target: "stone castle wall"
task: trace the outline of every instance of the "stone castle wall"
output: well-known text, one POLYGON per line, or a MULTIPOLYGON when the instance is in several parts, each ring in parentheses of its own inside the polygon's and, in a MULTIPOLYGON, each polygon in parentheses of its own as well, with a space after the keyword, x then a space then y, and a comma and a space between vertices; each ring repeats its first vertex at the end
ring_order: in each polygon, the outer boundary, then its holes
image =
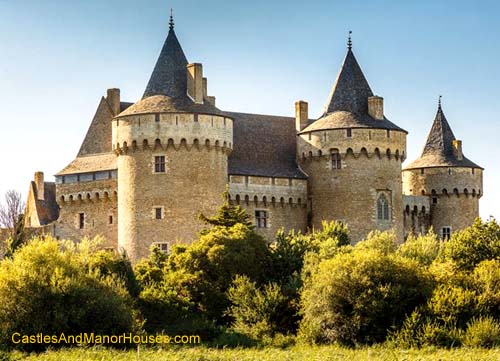
POLYGON ((99 235, 105 239, 103 247, 117 247, 118 212, 117 211, 117 179, 108 179, 103 180, 65 184, 58 184, 56 188, 56 198, 60 208, 60 213, 59 218, 55 223, 54 235, 61 239, 70 239, 78 241, 85 237, 92 238, 99 235), (80 228, 80 213, 84 213, 84 227, 80 228))
POLYGON ((230 175, 230 196, 232 204, 239 205, 245 209, 255 224, 255 211, 265 211, 267 214, 266 228, 256 228, 256 231, 264 237, 270 242, 273 241, 278 230, 282 228, 287 232, 293 229, 297 231, 306 231, 307 227, 307 180, 299 179, 246 176, 230 175))
POLYGON ((178 242, 189 243, 195 239, 202 226, 198 219, 199 213, 214 214, 222 201, 221 196, 226 187, 228 170, 227 159, 232 147, 232 119, 219 116, 169 113, 165 114, 134 115, 116 119, 113 124, 113 142, 118 158, 118 210, 119 216, 118 245, 126 250, 132 260, 146 257, 152 244, 158 242, 173 244, 178 242), (154 156, 164 156, 166 161, 166 169, 164 173, 154 173, 154 156), (162 219, 156 219, 155 208, 162 208, 162 219))
POLYGON ((473 222, 475 218, 479 216, 479 199, 482 194, 482 170, 478 169, 454 167, 449 168, 445 167, 434 167, 436 168, 415 169, 403 170, 403 176, 404 194, 420 195, 425 194, 430 197, 431 211, 432 216, 431 220, 431 224, 437 234, 441 234, 443 227, 451 227, 452 231, 458 231, 470 226, 473 222))
POLYGON ((385 230, 394 229, 398 240, 403 242, 403 213, 401 171, 401 164, 406 154, 406 133, 398 131, 388 131, 381 129, 351 129, 351 137, 347 137, 347 129, 334 129, 301 134, 298 138, 299 165, 309 177, 309 201, 311 205, 311 218, 313 227, 320 227, 322 220, 337 220, 347 223, 350 229, 352 241, 356 242, 363 239, 373 229, 385 230), (390 215, 388 220, 378 220, 377 215, 377 200, 383 193, 389 201, 390 215), (336 169, 332 162, 332 152, 337 152, 341 158, 341 169, 336 169))

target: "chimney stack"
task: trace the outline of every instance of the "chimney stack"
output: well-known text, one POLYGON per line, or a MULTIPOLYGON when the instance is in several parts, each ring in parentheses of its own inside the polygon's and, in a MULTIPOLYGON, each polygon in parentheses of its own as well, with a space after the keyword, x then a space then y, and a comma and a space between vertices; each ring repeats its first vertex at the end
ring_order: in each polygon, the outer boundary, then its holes
POLYGON ((453 140, 453 143, 454 153, 458 160, 463 160, 462 143, 462 141, 460 140, 453 140))
POLYGON ((120 112, 120 89, 116 88, 112 88, 107 90, 107 95, 106 99, 108 102, 112 110, 114 116, 118 115, 120 112))
POLYGON ((203 104, 203 94, 204 96, 202 69, 202 63, 193 63, 187 65, 187 79, 188 95, 194 102, 199 104, 203 104))
POLYGON ((296 129, 298 132, 304 129, 307 125, 309 120, 308 115, 308 103, 305 101, 300 100, 295 102, 295 109, 296 129))
POLYGON ((384 118, 383 103, 383 98, 379 96, 372 96, 368 98, 368 114, 373 118, 377 120, 383 120, 384 118))
POLYGON ((36 171, 34 175, 34 180, 36 188, 37 195, 37 199, 40 200, 44 200, 44 173, 40 171, 36 171))

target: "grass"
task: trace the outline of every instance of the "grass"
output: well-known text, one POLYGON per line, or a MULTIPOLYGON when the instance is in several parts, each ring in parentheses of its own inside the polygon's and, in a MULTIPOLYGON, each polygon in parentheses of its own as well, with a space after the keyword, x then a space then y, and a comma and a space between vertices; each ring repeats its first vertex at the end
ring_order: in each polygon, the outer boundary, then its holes
POLYGON ((132 360, 142 360, 153 361, 162 360, 185 361, 223 361, 227 360, 236 361, 279 361, 283 360, 292 361, 304 360, 313 361, 347 360, 351 361, 366 360, 374 361, 407 360, 437 360, 441 361, 450 360, 457 361, 500 360, 500 348, 490 350, 485 349, 462 348, 449 350, 436 348, 412 349, 408 350, 379 346, 356 349, 350 349, 333 346, 295 346, 285 349, 273 348, 219 349, 200 347, 189 347, 164 349, 142 348, 138 351, 134 350, 124 351, 96 347, 88 348, 74 348, 48 351, 40 354, 24 354, 16 351, 10 355, 12 360, 78 361, 83 360, 117 361, 132 360))

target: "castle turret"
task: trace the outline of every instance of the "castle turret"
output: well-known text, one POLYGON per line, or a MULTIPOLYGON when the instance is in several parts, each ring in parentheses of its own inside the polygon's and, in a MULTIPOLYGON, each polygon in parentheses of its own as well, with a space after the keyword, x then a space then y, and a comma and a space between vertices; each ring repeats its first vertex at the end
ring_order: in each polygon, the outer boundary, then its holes
POLYGON ((431 224, 436 232, 444 238, 448 238, 451 232, 460 230, 471 225, 475 218, 479 216, 479 199, 482 195, 482 178, 483 168, 474 163, 464 156, 462 149, 462 141, 456 139, 442 109, 440 100, 437 112, 421 156, 403 169, 403 189, 405 195, 425 195, 430 197, 431 211, 431 224))
POLYGON ((200 212, 210 214, 216 210, 227 182, 228 155, 232 148, 232 119, 214 106, 215 100, 206 95, 201 64, 189 64, 177 39, 171 18, 169 32, 142 99, 122 112, 113 119, 113 149, 117 155, 118 175, 118 247, 124 249, 133 261, 148 256, 150 245, 161 242, 163 249, 178 241, 189 242, 195 238, 201 226, 197 218, 200 212))
POLYGON ((350 38, 347 54, 336 81, 332 89, 323 115, 297 134, 298 161, 303 171, 309 176, 310 214, 311 224, 316 227, 320 225, 322 220, 339 220, 347 223, 351 231, 351 237, 354 242, 361 240, 373 229, 387 230, 394 229, 400 241, 403 237, 401 164, 405 157, 407 132, 391 122, 385 117, 383 107, 383 98, 374 95, 353 53, 350 38))

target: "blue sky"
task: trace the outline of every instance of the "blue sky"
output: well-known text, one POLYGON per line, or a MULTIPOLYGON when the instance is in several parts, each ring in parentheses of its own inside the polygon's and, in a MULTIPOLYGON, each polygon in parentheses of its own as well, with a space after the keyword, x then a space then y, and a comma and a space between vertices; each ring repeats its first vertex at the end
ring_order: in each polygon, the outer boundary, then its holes
POLYGON ((0 0, 0 136, 0 195, 9 189, 16 189, 26 194, 35 169, 44 171, 47 177, 62 169, 76 155, 100 98, 108 88, 119 87, 124 101, 137 101, 142 94, 168 30, 169 8, 174 7, 176 33, 190 62, 203 62, 211 95, 217 96, 217 105, 224 110, 286 115, 293 115, 294 100, 301 99, 309 101, 311 118, 319 116, 345 54, 347 32, 353 30, 354 52, 374 92, 384 97, 386 117, 408 131, 408 162, 419 155, 435 114, 439 94, 443 94, 443 108, 457 138, 462 139, 465 155, 485 168, 481 216, 500 218, 500 170, 498 158, 500 126, 497 106, 500 98, 500 41, 500 3, 493 1, 274 1, 115 1, 28 1, 0 0))

